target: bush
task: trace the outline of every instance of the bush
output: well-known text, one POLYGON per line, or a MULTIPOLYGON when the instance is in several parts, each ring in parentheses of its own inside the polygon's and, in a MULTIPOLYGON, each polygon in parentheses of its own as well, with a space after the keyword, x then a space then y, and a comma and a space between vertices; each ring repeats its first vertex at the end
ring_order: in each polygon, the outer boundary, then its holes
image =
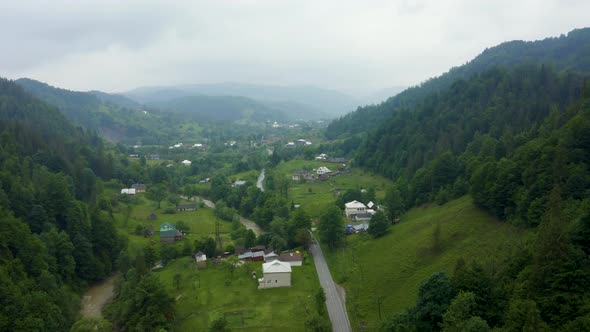
POLYGON ((165 209, 163 213, 166 214, 174 214, 176 213, 176 209, 172 207, 169 207, 165 209))

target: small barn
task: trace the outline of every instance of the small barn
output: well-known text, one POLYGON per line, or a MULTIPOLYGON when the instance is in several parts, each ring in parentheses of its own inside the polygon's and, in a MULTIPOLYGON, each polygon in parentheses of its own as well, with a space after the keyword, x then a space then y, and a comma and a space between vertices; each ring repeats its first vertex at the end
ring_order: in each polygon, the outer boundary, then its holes
POLYGON ((193 255, 193 257, 198 268, 201 269, 207 268, 207 258, 206 254, 205 254, 200 251, 193 255))

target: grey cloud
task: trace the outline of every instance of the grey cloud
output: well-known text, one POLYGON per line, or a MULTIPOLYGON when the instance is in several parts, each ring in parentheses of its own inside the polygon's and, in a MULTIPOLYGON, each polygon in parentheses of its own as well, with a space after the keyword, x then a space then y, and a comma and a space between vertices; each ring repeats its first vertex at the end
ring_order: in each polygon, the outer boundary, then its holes
POLYGON ((8 51, 0 52, 0 75, 14 78, 28 76, 71 89, 100 89, 108 91, 121 91, 144 85, 158 85, 231 81, 270 84, 310 84, 341 90, 360 95, 386 87, 415 84, 469 60, 484 49, 506 40, 521 39, 535 39, 558 35, 587 24, 590 2, 577 0, 561 1, 507 1, 433 0, 405 1, 371 0, 367 1, 315 0, 288 1, 260 0, 231 1, 227 0, 161 2, 149 1, 56 1, 23 1, 0 4, 0 37, 8 51))

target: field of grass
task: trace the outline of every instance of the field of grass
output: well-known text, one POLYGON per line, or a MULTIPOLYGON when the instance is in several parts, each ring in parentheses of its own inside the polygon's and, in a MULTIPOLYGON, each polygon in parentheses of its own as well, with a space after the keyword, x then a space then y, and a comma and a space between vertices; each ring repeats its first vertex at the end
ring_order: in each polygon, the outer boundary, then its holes
POLYGON ((391 227, 390 232, 382 238, 374 239, 367 234, 348 236, 346 247, 333 252, 325 251, 329 266, 335 280, 346 288, 347 309, 354 329, 358 330, 359 323, 364 322, 368 324, 368 329, 373 330, 379 327, 381 323, 377 299, 382 299, 381 311, 383 320, 394 313, 415 305, 419 285, 432 274, 441 271, 451 274, 457 260, 461 258, 468 262, 475 259, 485 264, 492 264, 500 261, 515 247, 524 243, 531 233, 500 222, 474 206, 470 197, 464 197, 441 206, 434 206, 415 208, 403 216, 400 223, 391 227), (433 251, 433 236, 438 223, 440 231, 440 250, 433 251))
MULTIPOLYGON (((326 181, 320 181, 313 183, 300 183, 292 182, 289 188, 289 200, 299 204, 313 217, 318 217, 324 209, 326 205, 331 204, 335 201, 337 197, 333 192, 338 188, 342 193, 348 189, 364 189, 372 187, 376 190, 376 198, 382 199, 388 186, 393 183, 389 180, 380 176, 367 173, 359 169, 354 169, 349 173, 345 172, 338 176, 333 177, 326 181)), ((336 164, 332 164, 318 161, 294 160, 279 164, 276 171, 285 175, 290 179, 293 173, 299 170, 306 169, 310 170, 322 166, 326 166, 332 170, 336 170, 336 164)))
POLYGON ((304 263, 301 267, 293 267, 292 280, 292 287, 272 289, 258 290, 257 280, 252 277, 251 271, 255 271, 258 276, 262 276, 262 263, 258 262, 247 263, 235 269, 232 276, 228 270, 219 265, 209 265, 208 269, 197 270, 193 261, 188 257, 179 258, 171 262, 165 267, 156 272, 171 296, 176 297, 176 316, 174 330, 181 331, 206 331, 213 320, 225 316, 232 330, 249 331, 303 331, 306 317, 316 309, 313 296, 319 287, 319 283, 312 258, 306 255, 304 263), (180 275, 179 284, 175 284, 176 274, 180 275))
MULTIPOLYGON (((177 212, 173 214, 165 214, 164 211, 168 208, 174 207, 170 203, 162 201, 160 209, 157 209, 157 205, 153 202, 145 198, 145 194, 138 194, 133 199, 134 204, 128 204, 120 203, 116 210, 115 217, 115 225, 119 232, 128 235, 130 249, 133 251, 137 248, 146 246, 150 241, 154 243, 159 243, 159 225, 164 222, 168 222, 172 224, 182 221, 190 227, 190 233, 185 235, 184 240, 192 244, 194 240, 200 239, 204 237, 210 237, 215 238, 215 225, 216 219, 213 209, 198 207, 196 211, 191 211, 177 212), (150 224, 153 228, 155 233, 153 237, 146 238, 142 235, 135 235, 134 231, 139 224, 146 227, 150 224), (149 220, 148 217, 153 211, 158 217, 154 220, 149 220), (126 217, 129 206, 130 208, 129 218, 126 217)), ((220 220, 220 229, 224 246, 232 242, 229 236, 231 229, 231 223, 220 220)))

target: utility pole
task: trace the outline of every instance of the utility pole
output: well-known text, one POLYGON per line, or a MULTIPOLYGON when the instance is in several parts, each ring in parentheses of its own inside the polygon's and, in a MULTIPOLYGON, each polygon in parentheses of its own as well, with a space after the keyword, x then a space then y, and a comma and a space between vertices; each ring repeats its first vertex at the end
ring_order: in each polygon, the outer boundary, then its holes
POLYGON ((218 217, 216 217, 215 232, 216 238, 216 242, 218 246, 219 250, 219 252, 222 252, 223 250, 222 241, 220 233, 220 222, 218 217))

